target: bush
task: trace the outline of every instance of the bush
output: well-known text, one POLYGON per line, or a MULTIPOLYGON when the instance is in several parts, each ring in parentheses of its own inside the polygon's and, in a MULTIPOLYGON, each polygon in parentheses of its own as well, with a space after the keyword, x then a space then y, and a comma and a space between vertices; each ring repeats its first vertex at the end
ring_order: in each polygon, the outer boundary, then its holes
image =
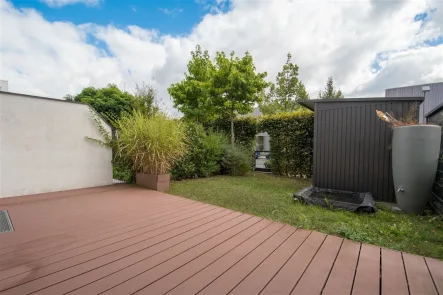
POLYGON ((188 145, 185 155, 175 163, 171 170, 171 173, 174 179, 179 180, 188 178, 203 177, 207 177, 220 172, 220 164, 226 142, 225 136, 221 134, 213 132, 206 132, 202 126, 195 123, 186 123, 186 133, 188 140, 188 145))
POLYGON ((127 183, 135 183, 135 174, 133 170, 133 164, 131 158, 118 156, 118 154, 114 154, 113 165, 113 178, 119 180, 123 181, 127 183))
POLYGON ((113 179, 119 180, 123 181, 127 183, 134 183, 135 181, 135 179, 131 166, 127 167, 118 165, 113 165, 113 179))
POLYGON ((154 174, 164 174, 169 173, 170 169, 174 162, 181 158, 184 154, 186 150, 186 137, 184 125, 179 121, 175 120, 171 120, 162 115, 157 115, 149 118, 139 111, 134 111, 131 115, 125 114, 117 123, 117 127, 118 133, 116 143, 116 148, 118 156, 131 159, 133 164, 133 171, 154 174))
POLYGON ((274 174, 281 174, 293 176, 304 176, 308 177, 312 176, 313 158, 313 144, 314 122, 314 113, 305 109, 300 109, 292 113, 285 113, 267 116, 262 117, 259 122, 258 130, 266 131, 270 137, 271 169, 274 174))
MULTIPOLYGON (((234 128, 235 142, 236 144, 247 148, 255 146, 255 137, 257 133, 257 118, 248 116, 246 117, 239 117, 234 120, 234 128)), ((205 126, 209 129, 212 129, 218 132, 222 132, 227 135, 231 135, 231 127, 229 119, 219 118, 214 122, 205 126)))
POLYGON ((235 146, 227 145, 224 152, 221 164, 224 173, 235 176, 244 176, 247 172, 252 170, 253 156, 252 151, 246 148, 239 146, 235 146))

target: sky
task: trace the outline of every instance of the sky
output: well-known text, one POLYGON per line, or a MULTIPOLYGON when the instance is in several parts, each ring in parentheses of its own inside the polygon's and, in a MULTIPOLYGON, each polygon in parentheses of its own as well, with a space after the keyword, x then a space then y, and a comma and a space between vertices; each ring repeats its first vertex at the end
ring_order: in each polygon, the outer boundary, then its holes
POLYGON ((128 91, 133 91, 136 84, 149 83, 156 87, 159 97, 166 108, 173 109, 167 89, 170 85, 183 79, 191 52, 198 43, 214 57, 216 51, 234 52, 242 56, 247 50, 251 53, 258 71, 268 73, 268 80, 272 82, 285 61, 288 52, 292 53, 292 61, 298 65, 300 77, 311 96, 315 97, 330 75, 347 97, 383 96, 386 88, 443 81, 443 1, 439 0, 271 0, 127 0, 123 1, 111 0, 0 0, 0 80, 9 80, 9 91, 59 98, 67 94, 76 94, 87 86, 104 87, 110 82, 128 91))

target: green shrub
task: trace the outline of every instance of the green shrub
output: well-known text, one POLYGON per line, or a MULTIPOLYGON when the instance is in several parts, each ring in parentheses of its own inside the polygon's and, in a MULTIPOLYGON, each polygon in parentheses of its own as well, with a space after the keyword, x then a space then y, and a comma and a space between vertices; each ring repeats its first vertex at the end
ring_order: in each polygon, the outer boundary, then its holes
POLYGON ((186 135, 184 126, 179 120, 171 120, 163 115, 157 115, 149 118, 139 111, 135 111, 131 114, 125 114, 117 123, 118 134, 116 144, 117 155, 121 157, 126 157, 132 160, 133 166, 133 171, 154 174, 165 174, 169 172, 173 163, 182 157, 186 150, 186 135))
POLYGON ((220 172, 220 164, 226 142, 225 136, 221 134, 213 132, 206 132, 203 126, 193 123, 186 123, 186 133, 188 141, 187 149, 185 155, 175 163, 171 170, 171 173, 174 179, 179 180, 188 178, 203 177, 207 177, 220 172))
POLYGON ((312 176, 313 158, 313 144, 314 122, 314 113, 305 109, 300 109, 292 113, 284 113, 262 117, 259 121, 258 130, 269 133, 270 139, 271 169, 274 174, 288 175, 293 176, 304 176, 308 177, 312 176))
POLYGON ((224 152, 221 164, 224 173, 235 176, 242 176, 252 169, 253 156, 251 150, 237 145, 235 146, 227 145, 224 152))
POLYGON ((119 180, 124 181, 127 183, 135 183, 135 174, 133 170, 133 164, 131 158, 127 157, 122 157, 115 153, 114 155, 113 162, 113 178, 119 180))
MULTIPOLYGON (((251 147, 255 147, 255 137, 257 133, 257 118, 248 116, 244 117, 239 117, 234 120, 234 124, 235 144, 243 146, 248 148, 251 147)), ((207 125, 207 129, 211 129, 218 132, 222 132, 227 135, 230 135, 231 131, 231 127, 229 118, 219 118, 212 123, 207 125)))
POLYGON ((118 165, 113 165, 113 179, 119 180, 123 181, 127 183, 134 183, 135 181, 134 175, 131 166, 127 167, 118 165))

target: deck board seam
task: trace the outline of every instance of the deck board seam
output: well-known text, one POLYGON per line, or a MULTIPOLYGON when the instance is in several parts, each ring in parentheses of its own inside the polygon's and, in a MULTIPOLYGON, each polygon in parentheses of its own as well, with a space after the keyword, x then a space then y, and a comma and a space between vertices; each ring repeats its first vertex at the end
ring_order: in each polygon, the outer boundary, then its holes
POLYGON ((382 293, 382 258, 383 260, 382 255, 382 250, 383 249, 379 248, 379 295, 383 294, 382 293))
MULTIPOLYGON (((283 241, 268 255, 255 267, 237 284, 228 292, 226 293, 229 294, 239 285, 254 271, 271 255, 278 249, 280 248, 282 244, 288 240, 297 230, 296 228, 287 238, 283 241)), ((232 266, 230 269, 235 265, 239 263, 248 255, 257 248, 259 247, 257 246, 250 252, 232 266)), ((275 233, 270 237, 264 241, 259 246, 261 245, 273 236, 284 228, 284 226, 281 228, 275 233)))
POLYGON ((437 294, 439 295, 440 294, 435 281, 432 273, 429 267, 426 259, 424 258, 426 257, 422 257, 424 261, 426 266, 429 273, 435 289, 437 294))
POLYGON ((259 292, 258 295, 262 293, 263 291, 275 277, 284 267, 288 262, 295 254, 304 243, 309 237, 312 233, 312 231, 309 232, 309 233, 300 244, 288 258, 277 271, 272 277, 259 292))
POLYGON ((323 245, 325 241, 328 236, 329 235, 325 235, 325 238, 324 236, 323 240, 316 251, 313 256, 310 260, 309 262, 304 269, 302 273, 289 293, 290 294, 292 294, 295 289, 302 278, 316 256, 323 245))
POLYGON ((411 294, 410 289, 408 275, 406 270, 406 266, 404 261, 403 252, 401 252, 401 256, 403 265, 403 268, 405 275, 408 291, 408 294, 411 294))
POLYGON ((356 276, 359 264, 360 257, 362 245, 362 243, 359 243, 360 245, 359 249, 356 263, 354 272, 353 281, 351 287, 350 294, 353 294, 356 276))
POLYGON ((344 241, 344 239, 342 239, 340 246, 336 254, 333 262, 327 276, 322 288, 320 292, 320 294, 322 294, 326 286, 330 276, 333 270, 339 254, 342 248, 344 241))

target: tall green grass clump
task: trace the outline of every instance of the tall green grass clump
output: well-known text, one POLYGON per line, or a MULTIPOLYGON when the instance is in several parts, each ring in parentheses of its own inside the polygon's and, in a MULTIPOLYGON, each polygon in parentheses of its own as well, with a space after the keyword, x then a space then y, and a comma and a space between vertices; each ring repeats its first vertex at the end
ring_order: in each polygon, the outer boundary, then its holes
POLYGON ((131 158, 133 163, 133 169, 135 172, 152 174, 168 174, 173 164, 181 158, 186 152, 186 137, 185 126, 180 121, 168 119, 166 116, 159 114, 149 118, 139 111, 135 111, 131 114, 126 114, 116 123, 118 132, 116 143, 116 150, 119 155, 131 158))

